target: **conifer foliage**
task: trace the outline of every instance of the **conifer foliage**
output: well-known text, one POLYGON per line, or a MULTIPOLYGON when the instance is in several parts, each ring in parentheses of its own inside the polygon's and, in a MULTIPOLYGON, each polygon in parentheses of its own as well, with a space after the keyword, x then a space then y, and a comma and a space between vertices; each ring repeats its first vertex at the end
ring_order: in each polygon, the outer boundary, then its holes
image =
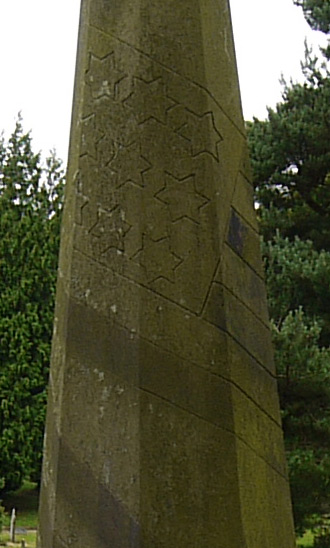
POLYGON ((294 0, 295 5, 302 7, 306 18, 311 27, 316 30, 319 30, 325 33, 330 33, 330 3, 326 0, 294 0))
MULTIPOLYGON (((306 55, 302 66, 305 78, 303 83, 284 83, 282 102, 268 112, 268 120, 255 120, 247 126, 263 247, 270 313, 279 383, 279 389, 296 528, 299 534, 310 528, 315 529, 330 511, 330 238, 330 94, 329 49, 323 50, 316 57, 306 46, 306 55)), ((301 6, 310 27, 330 33, 330 4, 328 0, 294 0, 295 4, 301 6)), ((315 536, 314 547, 330 546, 330 528, 315 536)))
POLYGON ((48 376, 59 237, 59 228, 62 205, 63 175, 60 162, 53 153, 46 161, 46 167, 42 168, 39 154, 34 154, 31 147, 31 137, 23 131, 22 122, 19 117, 14 131, 7 143, 3 137, 0 142, 0 476, 4 481, 4 490, 12 490, 20 486, 24 477, 28 476, 39 480, 40 474, 47 382, 48 376))

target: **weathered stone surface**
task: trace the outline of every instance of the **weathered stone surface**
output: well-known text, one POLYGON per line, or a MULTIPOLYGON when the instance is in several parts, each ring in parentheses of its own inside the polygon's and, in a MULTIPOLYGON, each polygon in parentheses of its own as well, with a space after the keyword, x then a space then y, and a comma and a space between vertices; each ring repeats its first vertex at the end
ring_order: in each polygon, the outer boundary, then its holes
POLYGON ((291 548, 294 540, 273 359, 271 349, 262 268, 238 86, 228 2, 224 0, 83 0, 72 124, 67 191, 61 245, 40 512, 39 548, 189 548, 291 548))

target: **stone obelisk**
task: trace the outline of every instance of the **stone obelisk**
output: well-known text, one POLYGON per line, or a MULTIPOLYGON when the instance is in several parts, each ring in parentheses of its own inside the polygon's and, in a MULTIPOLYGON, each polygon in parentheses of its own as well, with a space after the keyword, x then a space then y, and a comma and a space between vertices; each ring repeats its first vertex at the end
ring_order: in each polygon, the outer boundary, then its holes
POLYGON ((240 100, 228 0, 82 0, 82 5, 65 211, 63 222, 54 332, 40 512, 39 548, 292 548, 295 544, 261 261, 240 100))

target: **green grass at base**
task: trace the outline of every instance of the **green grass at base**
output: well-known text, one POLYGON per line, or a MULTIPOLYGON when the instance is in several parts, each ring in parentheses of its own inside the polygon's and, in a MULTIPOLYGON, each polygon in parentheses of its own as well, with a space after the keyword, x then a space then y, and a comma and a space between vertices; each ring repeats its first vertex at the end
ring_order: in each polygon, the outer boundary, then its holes
POLYGON ((303 536, 297 540, 297 546, 300 548, 300 547, 305 548, 312 548, 313 544, 314 535, 313 535, 312 531, 307 531, 303 536))
MULTIPOLYGON (((36 531, 27 531, 27 533, 25 534, 17 534, 15 538, 15 545, 20 546, 21 540, 25 539, 25 544, 26 548, 36 548, 36 531)), ((4 530, 0 535, 0 545, 6 546, 7 543, 9 543, 10 537, 9 532, 8 530, 4 530)))
POLYGON ((19 547, 22 539, 26 540, 25 541, 26 548, 36 548, 36 531, 38 523, 38 509, 39 495, 36 483, 25 482, 21 488, 15 492, 7 493, 2 496, 2 504, 6 510, 4 522, 4 528, 0 535, 0 546, 9 542, 9 529, 12 509, 15 508, 16 512, 16 528, 21 528, 26 530, 26 534, 16 534, 15 545, 19 547))
POLYGON ((16 526, 29 529, 36 529, 38 522, 38 513, 39 493, 36 484, 29 482, 25 482, 19 490, 12 493, 6 493, 3 497, 2 503, 6 511, 5 521, 4 526, 9 528, 12 509, 15 508, 17 517, 16 518, 16 526))

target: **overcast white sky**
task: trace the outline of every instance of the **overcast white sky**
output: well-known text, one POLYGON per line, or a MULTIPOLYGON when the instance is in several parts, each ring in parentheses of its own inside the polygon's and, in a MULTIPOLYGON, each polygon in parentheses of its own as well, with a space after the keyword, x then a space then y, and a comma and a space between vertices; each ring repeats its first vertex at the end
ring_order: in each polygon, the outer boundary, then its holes
MULTIPOLYGON (((42 150, 46 154, 55 147, 60 157, 66 161, 70 123, 76 47, 80 0, 0 0, 0 45, 1 57, 0 130, 4 128, 6 137, 12 132, 18 111, 22 111, 25 130, 32 130, 35 151, 42 150)), ((242 98, 245 119, 251 119, 254 115, 260 118, 266 117, 266 105, 273 106, 281 99, 281 88, 279 81, 282 72, 287 79, 301 79, 300 61, 304 55, 304 40, 306 36, 310 43, 319 44, 324 36, 310 30, 300 9, 294 6, 292 0, 231 0, 231 5, 242 98)))

